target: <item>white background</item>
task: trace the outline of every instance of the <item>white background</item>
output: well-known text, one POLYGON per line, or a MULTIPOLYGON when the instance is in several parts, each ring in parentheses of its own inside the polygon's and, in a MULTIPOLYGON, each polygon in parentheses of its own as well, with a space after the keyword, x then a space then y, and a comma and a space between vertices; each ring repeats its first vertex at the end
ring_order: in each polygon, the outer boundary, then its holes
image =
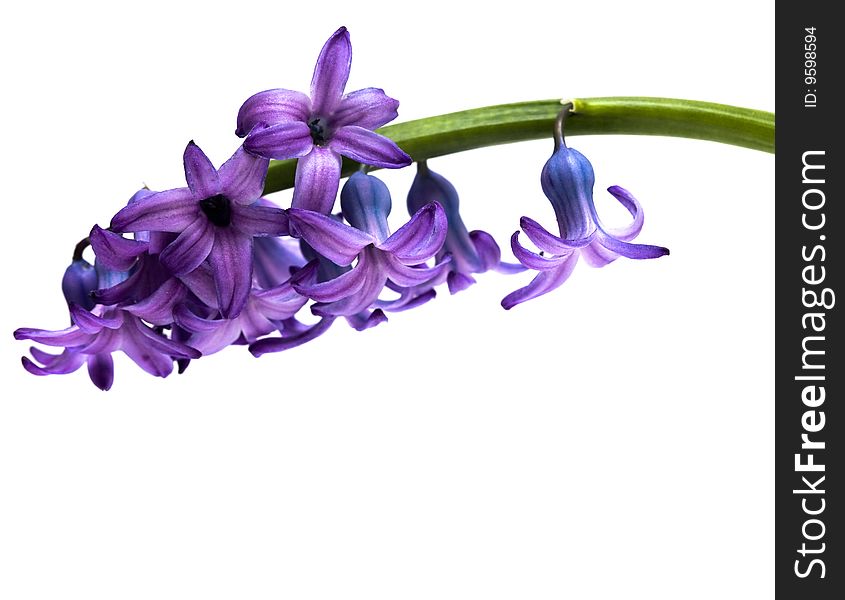
MULTIPOLYGON (((154 380, 120 355, 112 392, 97 391, 84 373, 38 378, 24 372, 18 360, 30 345, 11 339, 16 326, 63 328, 67 320, 58 284, 74 245, 97 222, 103 225, 144 182, 156 190, 184 185, 180 153, 192 138, 219 164, 236 149, 235 113, 249 94, 275 86, 307 91, 314 60, 325 39, 342 23, 351 31, 354 55, 348 91, 378 85, 401 101, 400 121, 504 102, 558 97, 640 95, 690 98, 774 110, 773 4, 769 2, 518 2, 471 8, 451 3, 290 3, 19 2, 2 17, 3 290, 0 425, 0 594, 1 598, 309 598, 767 598, 773 596, 773 455, 774 156, 695 140, 613 136, 570 139, 596 166, 598 210, 610 226, 626 223, 626 214, 603 189, 619 183, 643 203, 647 222, 638 241, 671 247, 672 256, 652 261, 618 261, 599 271, 581 263, 564 288, 505 313, 498 301, 531 277, 485 275, 468 291, 438 300, 362 334, 340 325, 307 347, 255 360, 240 347, 194 362, 185 375, 154 380)), ((492 232, 504 247, 523 213, 554 226, 538 177, 552 144, 541 140, 430 161, 460 189, 465 223, 492 232)), ((383 174, 394 193, 394 227, 404 222, 404 199, 413 170, 383 174)))

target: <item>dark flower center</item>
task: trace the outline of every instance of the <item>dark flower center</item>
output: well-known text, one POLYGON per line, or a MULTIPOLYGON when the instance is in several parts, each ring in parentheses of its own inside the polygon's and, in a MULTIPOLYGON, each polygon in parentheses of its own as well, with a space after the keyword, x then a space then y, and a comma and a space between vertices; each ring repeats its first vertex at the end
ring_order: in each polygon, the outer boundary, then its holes
POLYGON ((211 223, 219 227, 226 227, 230 225, 232 212, 231 207, 231 201, 225 196, 219 194, 200 201, 199 205, 201 209, 211 223))
POLYGON ((313 142, 318 146, 323 146, 328 142, 329 132, 324 119, 318 117, 309 121, 308 124, 313 142))

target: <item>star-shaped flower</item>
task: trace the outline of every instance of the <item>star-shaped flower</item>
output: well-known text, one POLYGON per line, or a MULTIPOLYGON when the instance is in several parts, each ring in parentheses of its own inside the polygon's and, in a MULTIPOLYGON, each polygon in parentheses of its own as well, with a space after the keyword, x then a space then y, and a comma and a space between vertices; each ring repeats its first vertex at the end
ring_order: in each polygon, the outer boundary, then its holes
POLYGON ((283 210, 258 203, 266 176, 268 160, 251 155, 240 148, 218 171, 198 146, 191 141, 184 152, 185 175, 188 186, 148 195, 131 203, 115 215, 111 222, 111 229, 116 232, 136 232, 143 231, 179 233, 178 237, 161 251, 160 262, 173 276, 181 277, 195 271, 207 258, 212 270, 221 314, 226 318, 235 318, 245 306, 251 288, 253 261, 253 237, 288 234, 288 220, 283 210))
POLYGON ((316 64, 311 85, 311 98, 300 92, 283 89, 272 89, 253 95, 242 106, 238 114, 236 134, 241 137, 248 136, 243 146, 250 152, 266 158, 281 159, 298 158, 292 207, 327 214, 331 212, 338 189, 341 170, 341 156, 346 156, 363 164, 387 168, 399 168, 411 164, 411 158, 392 141, 372 131, 396 118, 399 103, 377 88, 366 88, 343 95, 349 75, 351 63, 351 46, 349 32, 342 26, 325 42, 316 64))

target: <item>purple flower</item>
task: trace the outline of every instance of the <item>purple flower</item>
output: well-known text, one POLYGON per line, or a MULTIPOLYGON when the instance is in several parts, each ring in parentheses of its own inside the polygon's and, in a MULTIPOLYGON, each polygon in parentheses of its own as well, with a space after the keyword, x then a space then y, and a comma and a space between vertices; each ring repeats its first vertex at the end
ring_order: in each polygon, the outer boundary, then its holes
POLYGON ((25 328, 18 329, 13 333, 17 340, 28 339, 45 345, 66 348, 61 354, 56 355, 32 348, 32 356, 40 365, 26 357, 21 358, 24 368, 34 375, 62 374, 71 373, 87 363, 90 378, 99 389, 108 390, 113 383, 113 362, 111 354, 116 351, 122 351, 147 372, 155 376, 166 377, 172 371, 174 359, 200 358, 200 352, 186 345, 168 339, 147 326, 137 317, 119 308, 96 307, 90 312, 76 305, 71 305, 71 315, 75 325, 59 331, 25 328))
POLYGON ((173 276, 181 277, 190 274, 207 259, 212 270, 220 310, 225 317, 236 317, 245 305, 251 288, 252 272, 253 237, 287 234, 287 219, 282 209, 256 204, 262 192, 268 161, 251 155, 240 148, 218 171, 193 140, 184 151, 184 163, 187 187, 150 194, 131 203, 115 215, 111 222, 111 229, 116 232, 170 232, 180 234, 162 250, 160 256, 161 263, 173 276))
POLYGON ((419 162, 418 171, 408 195, 407 204, 409 213, 413 213, 429 202, 436 202, 444 208, 448 222, 448 229, 443 248, 437 255, 437 263, 442 262, 446 256, 451 256, 451 261, 446 279, 450 293, 454 294, 476 283, 472 275, 492 270, 507 273, 521 272, 525 270, 523 266, 500 262, 501 254, 499 247, 490 234, 481 230, 469 231, 464 224, 459 212, 459 199, 456 189, 446 178, 430 170, 425 162, 419 162))
POLYGON ((306 297, 300 295, 292 287, 289 281, 278 286, 268 289, 254 288, 248 298, 244 309, 237 317, 230 319, 204 317, 197 314, 184 305, 178 306, 174 312, 176 323, 183 329, 191 334, 187 341, 190 346, 199 350, 204 355, 215 353, 232 344, 247 344, 257 341, 259 337, 278 330, 283 331, 287 320, 292 318, 307 301, 306 297))
POLYGON ((288 210, 292 229, 320 254, 340 266, 349 266, 358 258, 353 268, 331 280, 312 284, 302 281, 299 275, 293 277, 294 289, 318 302, 311 309, 317 315, 353 316, 370 309, 389 280, 401 287, 415 286, 434 279, 448 267, 448 260, 430 269, 423 264, 439 251, 446 237, 447 222, 443 209, 438 203, 429 203, 416 212, 407 224, 391 235, 387 221, 391 208, 390 194, 385 184, 375 177, 359 172, 351 176, 341 192, 342 213, 352 226, 348 226, 331 217, 316 212, 293 208, 288 210))
POLYGON ((311 84, 311 98, 302 93, 284 89, 267 90, 254 95, 243 104, 238 114, 236 134, 241 137, 248 136, 244 145, 248 151, 267 158, 280 159, 298 158, 292 207, 330 214, 337 192, 341 169, 341 156, 346 156, 361 163, 386 168, 397 168, 409 165, 412 159, 393 142, 371 131, 397 118, 398 102, 386 95, 382 89, 367 88, 343 95, 349 75, 351 63, 351 46, 349 32, 342 26, 331 36, 322 49, 316 64, 311 84))
POLYGON ((553 235, 529 217, 522 217, 520 224, 525 234, 543 253, 537 254, 523 247, 519 240, 519 230, 511 237, 511 246, 516 257, 526 267, 539 272, 528 285, 511 293, 501 301, 505 310, 549 292, 563 284, 572 272, 580 255, 592 266, 601 267, 621 256, 634 259, 656 258, 670 253, 665 247, 628 243, 639 234, 643 224, 643 213, 638 201, 622 187, 614 186, 607 190, 631 213, 633 220, 627 227, 616 229, 605 229, 598 218, 593 201, 594 172, 589 161, 579 151, 566 147, 560 132, 557 141, 558 147, 543 168, 541 176, 542 189, 551 202, 557 218, 560 236, 553 235))

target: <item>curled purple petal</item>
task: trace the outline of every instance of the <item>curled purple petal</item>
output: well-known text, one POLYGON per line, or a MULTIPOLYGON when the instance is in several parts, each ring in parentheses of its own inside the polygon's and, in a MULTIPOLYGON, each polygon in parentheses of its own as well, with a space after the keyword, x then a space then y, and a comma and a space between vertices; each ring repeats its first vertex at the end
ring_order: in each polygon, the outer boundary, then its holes
POLYGON ((563 239, 550 233, 538 223, 529 217, 522 217, 520 220, 520 225, 528 238, 539 248, 545 252, 555 255, 566 255, 579 248, 586 246, 593 240, 594 234, 575 240, 563 239))
POLYGON ((597 237, 600 244, 609 250, 627 258, 636 259, 648 259, 661 257, 669 254, 670 252, 667 248, 658 246, 641 244, 634 244, 616 239, 599 230, 597 237))
POLYGON ((382 89, 370 87, 352 92, 343 97, 333 115, 333 125, 338 128, 348 125, 353 125, 372 130, 376 129, 395 119, 398 115, 397 109, 399 105, 398 101, 386 95, 382 89))
POLYGON ((304 93, 283 89, 272 89, 257 93, 246 100, 239 110, 237 121, 236 136, 245 137, 259 123, 271 125, 287 121, 306 121, 311 110, 311 101, 304 93))
POLYGON ((269 159, 254 155, 245 151, 243 145, 236 150, 232 157, 222 165, 218 172, 219 176, 221 193, 233 202, 243 205, 248 205, 259 199, 262 193, 269 163, 269 159))
POLYGON ((160 254, 161 263, 174 275, 179 276, 189 273, 194 270, 204 261, 211 251, 215 241, 215 228, 207 218, 201 216, 183 231, 179 235, 176 240, 167 246, 160 254))
POLYGON ((521 264, 530 269, 541 271, 551 270, 559 267, 570 256, 577 253, 576 250, 560 256, 553 256, 547 257, 539 255, 526 249, 519 241, 519 230, 511 236, 511 247, 514 254, 521 264))
POLYGON ((334 205, 338 190, 341 170, 341 156, 329 147, 314 146, 310 152, 298 160, 295 177, 295 184, 292 203, 293 208, 310 210, 323 214, 330 213, 334 205))
POLYGON ((340 27, 326 42, 322 48, 316 64, 311 83, 312 112, 317 115, 328 116, 334 112, 340 100, 348 79, 351 66, 352 51, 349 33, 345 27, 340 27))
POLYGON ((384 242, 376 245, 380 250, 391 253, 396 259, 405 264, 412 265, 421 263, 431 258, 441 249, 446 238, 448 226, 446 215, 442 207, 438 203, 432 202, 423 207, 414 214, 411 219, 384 242))
POLYGON ((220 183, 217 171, 206 155, 192 140, 188 144, 184 152, 183 158, 186 180, 189 188, 196 197, 205 198, 211 197, 220 193, 220 183))
POLYGON ((243 146, 248 152, 267 159, 271 158, 279 160, 301 157, 307 154, 313 146, 313 141, 309 127, 306 123, 298 121, 284 122, 269 126, 256 128, 246 139, 243 146))
POLYGON ((278 352, 290 349, 301 345, 315 339, 327 331, 334 322, 334 317, 322 317, 319 322, 296 334, 291 336, 268 338, 261 339, 253 343, 249 346, 249 350, 254 356, 258 357, 264 354, 278 352))
POLYGON ((214 245, 209 255, 209 259, 217 291, 218 302, 221 313, 224 318, 234 318, 241 312, 245 305, 251 288, 252 272, 252 237, 240 233, 231 228, 216 228, 214 245))
POLYGON ((137 303, 124 307, 126 311, 154 325, 166 325, 174 322, 173 311, 174 306, 184 300, 187 294, 185 286, 179 279, 172 277, 159 287, 153 294, 137 303))
POLYGON ((390 139, 359 126, 348 125, 340 128, 333 133, 330 145, 336 152, 364 164, 387 168, 399 168, 407 166, 412 163, 411 157, 403 151, 390 139))
POLYGON ((158 231, 180 233, 196 219, 199 213, 199 206, 189 188, 178 188, 147 196, 123 208, 111 219, 111 229, 118 233, 130 231, 158 231))
POLYGON ((556 268, 539 272, 528 285, 513 292, 505 297, 501 302, 502 307, 508 310, 519 304, 547 293, 555 289, 564 283, 571 274, 578 260, 579 252, 573 252, 556 268))
POLYGON ((114 329, 119 329, 123 324, 123 314, 119 311, 115 311, 108 309, 102 316, 94 314, 77 305, 73 304, 70 307, 71 317, 75 324, 83 331, 87 333, 99 333, 103 328, 114 329))
POLYGON ((369 234, 344 224, 329 216, 314 211, 291 208, 288 212, 292 233, 305 240, 316 251, 336 264, 342 266, 350 265, 363 249, 376 240, 369 234))
POLYGON ((26 357, 22 357, 21 361, 24 368, 31 374, 41 376, 59 374, 66 374, 74 372, 80 368, 85 362, 85 355, 71 350, 66 350, 59 355, 47 355, 51 357, 49 361, 42 360, 34 351, 33 356, 45 365, 41 367, 26 357))
POLYGON ((609 235, 623 241, 631 241, 639 234, 642 228, 644 220, 644 216, 641 205, 633 195, 625 189, 619 186, 611 186, 608 190, 629 212, 634 219, 629 225, 619 228, 608 228, 603 230, 609 235))
POLYGON ((391 255, 385 253, 381 262, 386 276, 393 282, 402 287, 410 287, 429 282, 436 279, 443 273, 449 270, 450 264, 450 260, 448 256, 441 262, 433 267, 417 266, 408 266, 391 255))
POLYGON ((360 260, 358 265, 354 268, 333 279, 319 283, 312 282, 312 273, 304 269, 296 273, 291 280, 294 290, 300 294, 320 302, 334 302, 348 297, 358 293, 365 283, 368 270, 366 262, 362 265, 360 260))
POLYGON ((61 330, 53 331, 31 328, 19 328, 13 334, 16 340, 31 340, 48 346, 65 347, 79 347, 89 343, 95 335, 82 331, 78 326, 74 326, 61 330))
POLYGON ((106 267, 118 271, 125 271, 130 269, 134 264, 138 256, 149 249, 149 243, 125 238, 118 234, 102 229, 96 224, 89 234, 89 240, 92 248, 97 257, 106 267))

